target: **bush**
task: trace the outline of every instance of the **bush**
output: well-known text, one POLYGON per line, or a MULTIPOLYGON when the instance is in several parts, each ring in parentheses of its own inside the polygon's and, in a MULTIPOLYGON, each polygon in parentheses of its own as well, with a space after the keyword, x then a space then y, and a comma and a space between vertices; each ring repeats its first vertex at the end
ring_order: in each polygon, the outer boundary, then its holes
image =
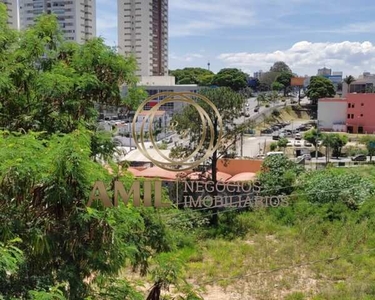
POLYGON ((370 181, 355 174, 341 173, 334 169, 327 170, 309 173, 303 178, 302 183, 303 189, 309 202, 322 204, 327 203, 332 203, 341 202, 352 208, 356 208, 374 194, 375 190, 375 185, 370 181))
POLYGON ((275 151, 278 145, 276 142, 272 142, 270 145, 270 151, 275 151))

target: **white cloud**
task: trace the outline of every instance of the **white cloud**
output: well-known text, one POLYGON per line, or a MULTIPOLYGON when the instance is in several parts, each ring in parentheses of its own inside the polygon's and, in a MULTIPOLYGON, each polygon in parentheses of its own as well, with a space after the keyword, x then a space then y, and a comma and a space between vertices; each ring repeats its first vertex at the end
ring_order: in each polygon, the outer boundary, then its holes
POLYGON ((174 60, 184 62, 191 62, 197 59, 200 59, 204 57, 202 54, 198 53, 190 53, 180 56, 177 55, 173 53, 170 56, 171 59, 174 60))
POLYGON ((208 0, 204 1, 198 0, 192 0, 188 1, 184 0, 175 0, 170 2, 170 10, 174 12, 175 18, 171 20, 170 32, 170 36, 204 35, 216 29, 220 29, 226 27, 242 27, 256 23, 254 11, 251 4, 243 0, 233 0, 229 1, 225 0, 208 0))
POLYGON ((375 45, 367 41, 361 43, 345 41, 340 43, 313 43, 306 41, 300 41, 288 49, 284 50, 279 50, 272 52, 265 52, 251 53, 247 52, 237 53, 224 53, 216 57, 228 66, 238 67, 247 72, 252 72, 261 69, 265 71, 269 69, 275 61, 283 61, 287 63, 295 73, 302 75, 306 74, 315 75, 318 69, 324 65, 336 71, 342 71, 346 74, 358 75, 364 71, 370 71, 375 72, 375 45))

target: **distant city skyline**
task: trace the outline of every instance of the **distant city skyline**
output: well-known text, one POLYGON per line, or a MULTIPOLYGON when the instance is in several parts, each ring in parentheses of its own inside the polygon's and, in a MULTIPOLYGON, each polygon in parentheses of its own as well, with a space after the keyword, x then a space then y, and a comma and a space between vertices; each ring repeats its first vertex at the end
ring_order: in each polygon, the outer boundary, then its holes
MULTIPOLYGON (((358 76, 365 72, 375 73, 375 22, 372 18, 375 14, 375 3, 364 0, 357 0, 354 8, 351 0, 335 0, 331 1, 321 0, 266 0, 262 1, 242 0, 169 0, 169 69, 188 67, 199 67, 206 68, 209 60, 211 70, 216 72, 225 67, 236 67, 250 74, 260 70, 267 71, 275 61, 285 61, 296 74, 303 75, 316 75, 317 69, 324 67, 334 70, 343 71, 344 76, 349 75, 358 76)), ((118 45, 117 32, 117 0, 97 0, 97 35, 103 37, 108 45, 113 46, 118 45)))
MULTIPOLYGON (((359 0, 355 2, 355 9, 353 9, 353 2, 348 0, 266 0, 262 1, 242 0, 169 0, 169 68, 173 69, 191 66, 206 68, 210 60, 210 69, 216 72, 225 67, 237 67, 250 74, 262 70, 267 72, 274 62, 279 60, 284 61, 299 75, 316 75, 318 69, 325 66, 333 70, 343 71, 344 76, 349 75, 357 76, 366 71, 375 73, 375 22, 373 18, 375 14, 375 3, 367 0, 359 0)), ((97 0, 98 10, 98 34, 104 37, 109 45, 117 45, 117 12, 116 0, 97 0)))

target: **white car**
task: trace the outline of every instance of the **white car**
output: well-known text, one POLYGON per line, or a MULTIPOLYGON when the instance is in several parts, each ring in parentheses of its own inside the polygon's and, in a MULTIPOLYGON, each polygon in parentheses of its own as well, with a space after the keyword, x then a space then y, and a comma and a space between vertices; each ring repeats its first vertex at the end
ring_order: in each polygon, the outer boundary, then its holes
POLYGON ((293 145, 293 144, 290 140, 287 144, 287 147, 292 147, 293 145))
POLYGON ((295 139, 294 144, 296 147, 300 147, 302 144, 300 140, 296 140, 295 139))
POLYGON ((304 142, 304 146, 307 147, 312 147, 313 145, 309 142, 305 140, 304 142))
POLYGON ((304 154, 302 155, 296 158, 300 159, 303 158, 306 160, 311 160, 311 155, 309 154, 304 154))

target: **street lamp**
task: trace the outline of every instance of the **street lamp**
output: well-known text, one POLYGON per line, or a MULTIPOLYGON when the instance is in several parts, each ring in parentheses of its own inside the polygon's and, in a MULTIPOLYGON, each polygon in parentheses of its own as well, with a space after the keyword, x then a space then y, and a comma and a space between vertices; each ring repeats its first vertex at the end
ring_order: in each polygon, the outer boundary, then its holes
POLYGON ((317 165, 318 155, 318 148, 319 144, 318 146, 319 140, 319 120, 317 120, 317 124, 316 137, 316 142, 315 157, 316 171, 317 169, 317 167, 318 163, 317 165))

